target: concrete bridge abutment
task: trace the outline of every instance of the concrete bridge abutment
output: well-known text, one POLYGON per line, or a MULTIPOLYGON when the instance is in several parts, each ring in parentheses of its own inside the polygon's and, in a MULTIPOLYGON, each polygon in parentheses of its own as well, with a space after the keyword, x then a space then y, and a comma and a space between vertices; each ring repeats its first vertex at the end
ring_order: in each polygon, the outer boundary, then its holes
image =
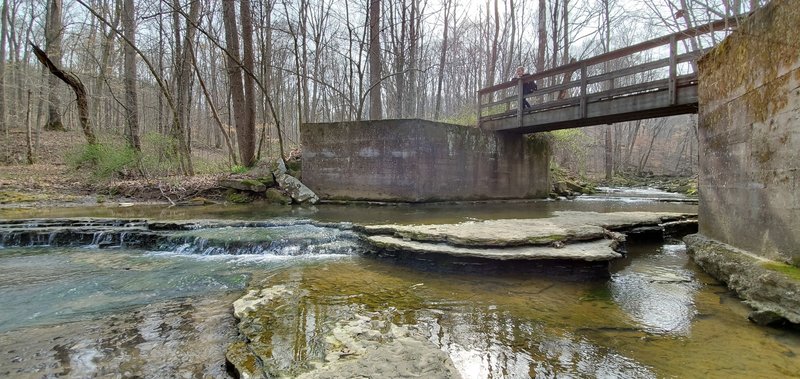
POLYGON ((726 283, 757 310, 750 317, 761 324, 783 319, 800 324, 800 280, 788 278, 800 278, 800 205, 800 49, 796 42, 797 27, 800 23, 800 9, 794 0, 774 0, 747 19, 736 31, 699 61, 699 133, 700 153, 699 196, 699 235, 687 237, 689 252, 704 269, 726 283), (763 259, 769 259, 790 264, 771 263, 763 259))
POLYGON ((538 198, 546 197, 550 191, 549 172, 550 150, 549 140, 545 136, 532 137, 483 131, 475 128, 416 119, 389 120, 305 124, 301 126, 301 144, 303 148, 303 182, 323 199, 401 202, 414 202, 538 198))

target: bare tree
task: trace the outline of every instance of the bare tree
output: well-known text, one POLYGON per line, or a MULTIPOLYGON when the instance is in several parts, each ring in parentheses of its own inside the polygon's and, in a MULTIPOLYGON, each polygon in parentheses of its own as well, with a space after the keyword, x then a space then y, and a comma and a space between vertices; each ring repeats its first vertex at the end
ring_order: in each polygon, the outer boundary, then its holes
POLYGON ((138 116, 137 72, 135 59, 136 53, 132 46, 136 43, 135 9, 133 0, 123 0, 122 24, 124 36, 132 43, 124 45, 124 70, 125 74, 124 78, 125 94, 125 112, 127 128, 126 134, 129 145, 137 152, 141 152, 141 146, 138 116))
POLYGON ((45 52, 31 42, 30 44, 37 58, 51 73, 55 77, 63 81, 72 88, 76 96, 77 105, 79 113, 79 120, 84 134, 89 145, 96 145, 98 142, 93 130, 89 116, 88 104, 86 88, 77 76, 72 73, 63 70, 50 59, 45 52))
POLYGON ((380 26, 381 0, 369 0, 369 29, 370 33, 369 50, 370 78, 370 86, 369 90, 370 100, 370 119, 377 120, 382 118, 382 101, 381 96, 382 64, 380 48, 380 26))
MULTIPOLYGON (((62 37, 62 0, 48 0, 47 13, 47 23, 45 31, 46 49, 46 55, 55 66, 60 66, 62 51, 61 47, 62 37)), ((61 117, 60 110, 60 100, 56 91, 58 82, 58 78, 54 75, 49 77, 49 90, 48 119, 45 125, 45 130, 65 130, 61 117)))

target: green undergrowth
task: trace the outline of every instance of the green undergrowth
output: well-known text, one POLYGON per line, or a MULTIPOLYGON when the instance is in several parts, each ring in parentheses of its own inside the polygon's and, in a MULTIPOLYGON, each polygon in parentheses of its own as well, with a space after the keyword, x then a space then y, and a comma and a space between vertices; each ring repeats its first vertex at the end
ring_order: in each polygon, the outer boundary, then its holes
POLYGON ((123 176, 135 170, 137 159, 137 154, 132 148, 114 143, 105 144, 85 145, 78 147, 67 154, 66 160, 70 167, 74 169, 89 169, 95 178, 105 179, 120 175, 123 176))
MULTIPOLYGON (((72 169, 89 171, 94 179, 106 180, 110 179, 136 177, 143 175, 147 177, 175 175, 180 173, 181 169, 174 144, 171 137, 154 132, 143 134, 141 139, 142 150, 140 155, 119 136, 107 134, 99 136, 102 143, 94 145, 80 145, 65 153, 65 161, 72 169)), ((217 152, 209 153, 199 148, 194 148, 192 152, 192 163, 195 174, 206 174, 228 172, 247 172, 247 168, 240 166, 231 167, 224 152, 217 152)))

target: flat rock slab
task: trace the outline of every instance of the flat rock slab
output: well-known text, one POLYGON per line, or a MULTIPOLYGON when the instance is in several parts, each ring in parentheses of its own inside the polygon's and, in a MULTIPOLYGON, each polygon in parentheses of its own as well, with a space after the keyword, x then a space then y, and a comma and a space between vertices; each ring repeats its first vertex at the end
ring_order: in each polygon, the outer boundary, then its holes
POLYGON ((691 214, 642 212, 617 212, 611 213, 560 211, 554 213, 554 217, 535 219, 510 219, 469 222, 456 224, 420 225, 380 225, 358 226, 358 230, 368 235, 391 235, 402 239, 421 242, 441 242, 456 246, 473 247, 505 247, 535 245, 549 245, 555 243, 565 243, 603 239, 608 231, 623 231, 648 226, 658 226, 666 222, 689 219, 696 216, 691 214))
POLYGON ((601 239, 596 241, 566 245, 560 248, 548 246, 524 246, 493 248, 472 248, 453 246, 441 243, 435 243, 411 241, 389 236, 370 236, 366 238, 374 246, 391 251, 403 251, 415 253, 432 253, 463 257, 480 258, 498 260, 544 260, 551 259, 593 261, 607 261, 622 257, 622 255, 614 251, 610 246, 610 240, 601 239))

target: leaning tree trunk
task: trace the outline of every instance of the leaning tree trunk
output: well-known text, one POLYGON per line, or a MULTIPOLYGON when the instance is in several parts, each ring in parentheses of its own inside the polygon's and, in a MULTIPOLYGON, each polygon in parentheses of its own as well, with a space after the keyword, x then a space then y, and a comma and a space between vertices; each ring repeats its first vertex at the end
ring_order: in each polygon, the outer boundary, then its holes
POLYGON ((70 72, 64 71, 51 61, 45 52, 31 42, 29 42, 38 60, 56 77, 61 80, 72 88, 76 96, 77 107, 79 114, 79 120, 84 134, 89 145, 93 145, 97 144, 97 140, 94 134, 89 116, 86 88, 77 76, 70 72))

